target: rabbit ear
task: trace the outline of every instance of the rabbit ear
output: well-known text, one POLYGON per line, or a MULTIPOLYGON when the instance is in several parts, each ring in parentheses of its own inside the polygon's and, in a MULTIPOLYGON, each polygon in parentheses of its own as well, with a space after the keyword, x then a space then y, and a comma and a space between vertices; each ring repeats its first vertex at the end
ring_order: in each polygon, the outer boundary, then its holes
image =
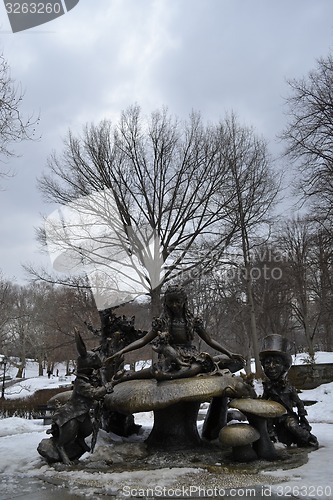
POLYGON ((76 329, 75 331, 75 338, 78 352, 81 357, 86 357, 87 353, 86 345, 85 344, 80 334, 76 329))

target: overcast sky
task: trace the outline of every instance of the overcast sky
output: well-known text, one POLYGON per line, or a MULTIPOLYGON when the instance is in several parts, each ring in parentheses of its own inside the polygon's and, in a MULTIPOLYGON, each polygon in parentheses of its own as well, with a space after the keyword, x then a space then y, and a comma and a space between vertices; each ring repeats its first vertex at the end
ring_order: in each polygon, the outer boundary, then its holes
POLYGON ((117 119, 121 111, 131 104, 138 103, 145 114, 166 105, 172 113, 184 118, 194 109, 200 111, 206 120, 217 120, 232 110, 237 114, 240 122, 254 127, 257 132, 268 140, 273 155, 282 150, 276 139, 286 123, 283 100, 288 93, 287 79, 304 77, 316 64, 316 59, 327 56, 333 46, 333 2, 329 0, 80 0, 79 4, 64 16, 36 28, 13 34, 2 2, 0 6, 0 47, 8 61, 14 78, 21 83, 25 92, 24 110, 28 113, 40 114, 39 141, 23 144, 15 149, 22 157, 9 160, 9 166, 16 171, 16 177, 1 183, 5 191, 0 192, 1 222, 0 268, 6 278, 22 281, 25 276, 21 268, 22 263, 37 262, 41 259, 33 229, 41 223, 41 213, 48 214, 54 209, 44 203, 36 187, 36 179, 45 168, 48 155, 54 150, 61 151, 63 137, 69 128, 79 133, 86 122, 97 122, 103 118, 117 119))

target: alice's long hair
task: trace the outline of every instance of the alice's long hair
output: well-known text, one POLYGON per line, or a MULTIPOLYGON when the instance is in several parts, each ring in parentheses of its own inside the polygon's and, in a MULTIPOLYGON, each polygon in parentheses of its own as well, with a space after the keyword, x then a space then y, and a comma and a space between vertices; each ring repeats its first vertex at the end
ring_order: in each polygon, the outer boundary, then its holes
POLYGON ((169 286, 165 292, 164 296, 163 311, 160 317, 156 322, 156 326, 159 322, 158 329, 164 329, 162 330, 169 332, 172 322, 173 314, 167 304, 167 300, 168 296, 172 295, 176 295, 182 298, 183 304, 183 313, 185 324, 187 340, 192 342, 194 338, 194 326, 195 318, 193 314, 188 307, 188 302, 187 295, 183 288, 177 284, 173 286, 169 286))

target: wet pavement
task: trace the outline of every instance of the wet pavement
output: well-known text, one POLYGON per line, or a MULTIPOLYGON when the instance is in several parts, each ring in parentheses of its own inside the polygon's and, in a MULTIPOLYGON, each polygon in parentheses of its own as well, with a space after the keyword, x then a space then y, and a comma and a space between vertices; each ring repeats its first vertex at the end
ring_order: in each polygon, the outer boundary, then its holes
POLYGON ((108 498, 115 500, 130 498, 137 499, 141 498, 154 500, 161 499, 176 499, 185 500, 186 498, 194 500, 205 500, 213 498, 219 500, 224 500, 231 499, 237 500, 249 498, 277 500, 280 499, 295 499, 300 498, 290 495, 287 497, 275 494, 271 491, 269 486, 249 486, 238 489, 239 495, 235 489, 226 489, 224 495, 214 495, 213 497, 207 489, 208 495, 199 495, 191 494, 187 490, 185 486, 183 495, 165 496, 161 495, 146 497, 139 495, 132 496, 120 495, 115 492, 110 494, 101 494, 81 491, 76 494, 70 492, 65 485, 61 486, 52 485, 43 481, 34 479, 20 478, 11 485, 12 491, 7 493, 3 489, 0 498, 2 500, 76 500, 86 498, 91 500, 104 499, 108 498))
MULTIPOLYGON (((67 467, 62 464, 55 464, 42 471, 37 470, 33 477, 18 473, 14 475, 0 474, 0 500, 71 500, 84 499, 95 500, 99 499, 124 500, 128 498, 140 499, 144 498, 155 499, 202 499, 215 498, 219 500, 253 498, 277 500, 299 498, 290 494, 286 497, 272 492, 269 485, 275 483, 282 484, 283 480, 270 476, 269 472, 277 468, 283 468, 288 476, 288 469, 298 467, 307 461, 307 452, 296 448, 277 463, 258 461, 246 464, 238 464, 231 462, 227 452, 223 453, 219 447, 210 445, 193 450, 174 452, 148 451, 146 445, 141 441, 134 443, 115 443, 111 446, 101 446, 88 458, 72 466, 67 467), (146 496, 142 493, 143 483, 150 489, 159 481, 159 470, 161 470, 161 482, 166 471, 182 467, 189 468, 192 472, 180 475, 171 482, 166 494, 159 491, 154 495, 155 491, 146 496), (197 494, 195 488, 200 489, 200 494, 197 494), (129 495, 129 484, 132 489, 129 495), (173 491, 173 495, 167 494, 173 491)), ((166 476, 170 479, 170 472, 166 472, 166 476)))
POLYGON ((26 478, 16 478, 5 476, 0 476, 0 499, 3 500, 47 500, 78 500, 79 497, 70 493, 65 486, 59 486, 51 485, 41 480, 26 478))
MULTIPOLYGON (((216 474, 214 470, 206 470, 191 476, 179 477, 177 483, 166 488, 166 494, 159 491, 155 495, 148 492, 146 497, 140 490, 140 484, 133 487, 130 494, 126 487, 126 481, 121 484, 110 483, 108 489, 103 481, 87 485, 81 479, 67 480, 65 472, 63 480, 60 470, 56 476, 47 479, 9 476, 0 475, 0 500, 73 500, 84 499, 95 500, 100 499, 123 500, 127 498, 140 499, 178 499, 207 500, 213 498, 219 500, 252 498, 276 500, 281 499, 294 499, 301 498, 290 494, 286 497, 279 494, 274 494, 269 484, 270 478, 265 476, 266 484, 251 484, 257 474, 252 475, 252 479, 248 476, 235 472, 216 474), (201 491, 197 493, 198 484, 201 491), (230 487, 231 483, 235 487, 230 487)), ((147 475, 151 472, 147 469, 147 475)))

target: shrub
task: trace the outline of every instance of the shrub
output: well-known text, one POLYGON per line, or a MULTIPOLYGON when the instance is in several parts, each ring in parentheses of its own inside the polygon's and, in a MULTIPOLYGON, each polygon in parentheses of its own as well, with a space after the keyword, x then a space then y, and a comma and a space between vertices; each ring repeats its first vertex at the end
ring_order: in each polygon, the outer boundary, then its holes
POLYGON ((0 418, 12 417, 13 416, 25 418, 35 418, 41 414, 40 406, 47 405, 48 400, 53 396, 57 394, 71 390, 71 387, 67 388, 57 388, 38 390, 34 394, 27 398, 21 399, 0 399, 0 418))

